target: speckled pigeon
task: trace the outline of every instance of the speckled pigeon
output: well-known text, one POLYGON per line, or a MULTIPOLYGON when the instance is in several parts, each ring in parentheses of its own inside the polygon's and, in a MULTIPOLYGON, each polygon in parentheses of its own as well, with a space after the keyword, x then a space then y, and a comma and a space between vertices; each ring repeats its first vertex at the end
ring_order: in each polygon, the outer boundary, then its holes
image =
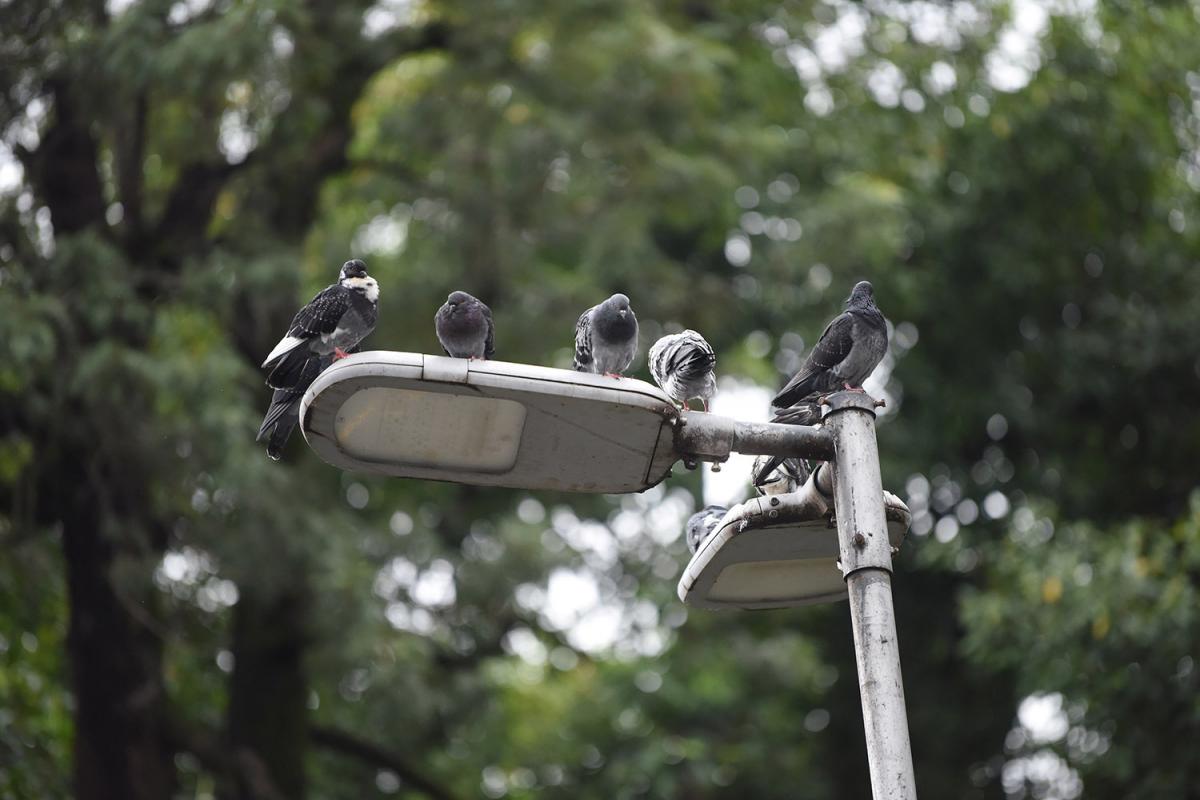
POLYGON ((494 357, 494 326, 490 307, 466 292, 454 291, 439 309, 435 316, 435 329, 438 340, 447 354, 455 358, 486 359, 494 357))
POLYGON ((379 288, 375 279, 369 276, 364 261, 353 259, 342 265, 338 282, 325 288, 295 315, 287 332, 263 362, 262 367, 268 370, 267 384, 275 390, 267 413, 256 438, 258 442, 266 441, 269 458, 279 460, 282 449, 298 421, 297 414, 302 397, 316 377, 335 360, 346 356, 375 328, 379 288))
POLYGON ((709 505, 694 514, 688 519, 685 529, 686 542, 690 552, 696 553, 702 544, 715 530, 728 511, 726 507, 715 505, 709 505))
POLYGON ((716 359, 713 349, 703 337, 695 331, 688 329, 681 333, 663 336, 650 348, 648 359, 651 374, 657 384, 675 401, 685 406, 690 398, 700 398, 704 411, 708 411, 708 401, 716 392, 716 381, 714 371, 716 359))
POLYGON ((574 367, 577 371, 595 373, 619 378, 632 362, 636 353, 638 336, 638 323, 627 296, 623 294, 615 294, 603 302, 587 310, 579 317, 576 327, 574 367))
MULTIPOLYGON (((807 459, 772 456, 761 456, 756 460, 752 469, 752 483, 761 494, 771 495, 797 491, 807 480, 812 471, 812 465, 807 459)), ((815 425, 821 422, 821 412, 818 403, 820 394, 814 393, 788 408, 779 410, 770 422, 797 425, 815 425)))

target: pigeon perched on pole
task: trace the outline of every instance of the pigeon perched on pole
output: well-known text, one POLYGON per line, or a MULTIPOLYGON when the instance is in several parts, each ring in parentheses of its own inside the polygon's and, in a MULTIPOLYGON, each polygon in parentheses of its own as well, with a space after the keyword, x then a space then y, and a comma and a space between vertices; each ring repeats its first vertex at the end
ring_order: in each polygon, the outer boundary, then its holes
POLYGON ((638 323, 627 296, 623 294, 615 294, 603 302, 587 310, 579 317, 576 327, 574 367, 576 371, 601 374, 617 378, 630 366, 636 353, 638 336, 638 323))
POLYGON ((728 511, 724 506, 710 505, 692 515, 688 520, 685 527, 685 539, 690 552, 694 554, 698 551, 702 543, 713 533, 728 511))
POLYGON ((487 359, 495 354, 493 318, 489 307, 468 293, 455 290, 435 314, 435 329, 437 337, 447 355, 457 358, 487 359))
MULTIPOLYGON (((812 465, 807 459, 772 456, 761 456, 756 460, 752 469, 752 484, 763 494, 771 495, 797 491, 807 480, 812 471, 812 465)), ((770 422, 795 425, 815 425, 821 422, 821 413, 819 405, 819 394, 813 393, 789 408, 778 410, 770 422)))
POLYGON ((798 372, 774 398, 772 404, 779 408, 785 408, 814 393, 826 394, 842 389, 862 391, 861 385, 882 359, 887 349, 886 319, 874 303, 872 285, 865 280, 856 284, 846 303, 846 310, 828 324, 798 372))
POLYGON ((266 441, 268 457, 279 460, 284 445, 298 421, 297 414, 302 397, 316 377, 335 360, 345 357, 374 329, 377 319, 378 283, 368 275, 365 263, 354 258, 342 266, 338 282, 325 288, 295 315, 287 332, 261 365, 268 371, 267 384, 275 390, 271 404, 256 438, 258 442, 266 441))
POLYGON ((685 407, 692 397, 700 399, 704 410, 708 411, 708 401, 716 392, 716 381, 714 371, 716 360, 715 352, 706 340, 696 331, 688 329, 681 333, 663 336, 650 348, 648 359, 651 374, 657 384, 674 400, 685 407))

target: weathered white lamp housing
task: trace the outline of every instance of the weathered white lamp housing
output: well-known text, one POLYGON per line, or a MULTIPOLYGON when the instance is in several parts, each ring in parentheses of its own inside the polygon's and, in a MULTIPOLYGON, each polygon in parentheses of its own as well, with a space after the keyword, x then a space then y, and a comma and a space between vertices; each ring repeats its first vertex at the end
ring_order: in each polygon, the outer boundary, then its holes
MULTIPOLYGON (((848 597, 844 576, 838 565, 840 540, 827 503, 816 487, 815 475, 799 492, 756 497, 730 509, 714 533, 707 538, 683 572, 677 588, 678 597, 690 606, 711 609, 734 608, 751 609, 778 608, 841 601, 848 597)), ((889 541, 893 547, 900 547, 912 516, 903 502, 894 495, 883 492, 889 541)))
POLYGON ((634 378, 614 379, 571 371, 496 361, 470 360, 402 352, 372 351, 342 359, 323 372, 309 389, 299 410, 303 433, 310 446, 327 462, 345 469, 396 476, 518 488, 613 493, 645 490, 663 480, 678 457, 673 448, 676 408, 658 388, 634 378))

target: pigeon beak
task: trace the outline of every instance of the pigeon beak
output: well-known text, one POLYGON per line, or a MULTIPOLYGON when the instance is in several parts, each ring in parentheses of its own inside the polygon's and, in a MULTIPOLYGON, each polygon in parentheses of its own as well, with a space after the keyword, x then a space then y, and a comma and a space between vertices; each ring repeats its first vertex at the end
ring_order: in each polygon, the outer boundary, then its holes
POLYGON ((620 309, 618 312, 621 317, 624 318, 627 316, 627 310, 625 309, 620 309))

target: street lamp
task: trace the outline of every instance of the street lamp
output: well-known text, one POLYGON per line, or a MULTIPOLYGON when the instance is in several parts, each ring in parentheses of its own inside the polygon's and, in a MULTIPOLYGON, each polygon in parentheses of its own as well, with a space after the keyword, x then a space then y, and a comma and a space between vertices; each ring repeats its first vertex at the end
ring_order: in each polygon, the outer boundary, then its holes
MULTIPOLYGON (((758 496, 731 508, 694 555, 680 579, 677 591, 681 600, 691 606, 709 609, 758 609, 779 608, 840 601, 848 597, 847 583, 839 567, 839 543, 832 508, 832 470, 823 463, 798 492, 758 496)), ((893 549, 899 549, 912 517, 904 503, 891 493, 883 492, 889 543, 893 549)))
POLYGON ((660 390, 643 382, 512 363, 377 351, 342 359, 321 374, 306 393, 299 412, 303 436, 324 460, 342 468, 386 475, 515 488, 614 493, 644 491, 667 477, 674 462, 724 461, 732 453, 808 458, 827 462, 798 494, 758 499, 735 509, 690 563, 680 584, 680 596, 700 606, 766 607, 849 598, 873 796, 878 800, 916 799, 891 590, 892 550, 908 523, 907 509, 894 497, 884 501, 874 427, 874 400, 860 391, 831 394, 821 428, 738 421, 705 413, 681 413, 660 390), (832 489, 835 548, 823 499, 814 500, 817 491, 827 497, 832 489), (837 584, 831 561, 841 568, 845 589, 837 584))

